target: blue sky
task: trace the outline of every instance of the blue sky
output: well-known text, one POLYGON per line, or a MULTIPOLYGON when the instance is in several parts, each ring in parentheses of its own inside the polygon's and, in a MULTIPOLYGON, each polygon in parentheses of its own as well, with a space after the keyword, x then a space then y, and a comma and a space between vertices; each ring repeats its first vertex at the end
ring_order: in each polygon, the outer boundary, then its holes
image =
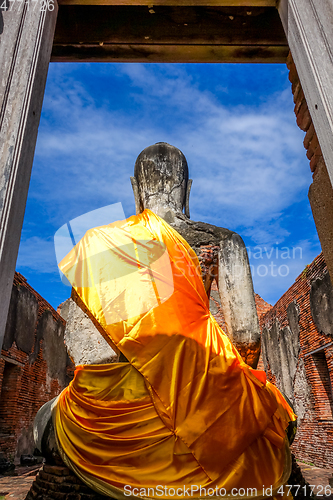
POLYGON ((304 134, 296 125, 287 68, 283 65, 217 64, 67 64, 51 63, 49 71, 17 265, 17 270, 25 276, 31 285, 55 307, 69 296, 71 290, 61 283, 55 256, 53 238, 58 228, 72 219, 92 210, 121 201, 127 217, 136 212, 129 176, 133 174, 135 159, 142 149, 156 142, 168 142, 182 150, 187 159, 193 184, 190 201, 191 218, 231 229, 242 235, 249 252, 255 291, 270 303, 275 303, 304 268, 321 250, 307 196, 311 173, 302 143, 304 134))

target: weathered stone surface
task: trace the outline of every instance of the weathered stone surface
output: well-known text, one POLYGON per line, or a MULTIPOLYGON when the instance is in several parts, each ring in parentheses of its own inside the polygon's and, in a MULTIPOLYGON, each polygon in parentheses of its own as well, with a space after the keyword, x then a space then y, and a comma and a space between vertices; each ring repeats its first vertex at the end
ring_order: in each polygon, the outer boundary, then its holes
POLYGON ((269 367, 273 375, 275 376, 279 386, 284 393, 294 402, 294 393, 293 382, 295 377, 300 347, 298 319, 299 321, 299 309, 297 304, 294 302, 289 304, 287 311, 289 325, 282 328, 277 318, 270 328, 263 327, 262 334, 262 338, 263 360, 266 373, 269 367))
POLYGON ((65 341, 68 352, 75 365, 84 364, 99 364, 110 363, 119 361, 119 355, 114 351, 94 325, 86 313, 69 297, 60 307, 60 313, 66 321, 65 336, 65 341))
POLYGON ((0 88, 0 241, 0 274, 1 278, 0 295, 0 344, 2 344, 10 298, 25 208, 42 104, 56 21, 58 7, 55 1, 52 10, 22 8, 19 4, 13 4, 11 9, 2 9, 1 18, 2 31, 0 47, 0 65, 1 69, 0 88))
POLYGON ((315 324, 320 332, 333 338, 333 288, 328 271, 324 276, 316 279, 311 283, 310 298, 311 313, 315 324))
POLYGON ((10 349, 15 339, 16 314, 16 307, 18 299, 19 289, 15 286, 13 286, 12 289, 9 307, 6 325, 3 344, 2 349, 6 350, 10 349))
POLYGON ((15 340, 17 347, 25 353, 30 353, 34 343, 34 334, 38 310, 38 303, 35 297, 27 288, 21 287, 19 290, 17 306, 15 340))
POLYGON ((136 208, 138 213, 149 207, 153 212, 161 214, 167 220, 172 213, 184 208, 188 181, 188 167, 186 159, 182 152, 178 149, 166 143, 157 143, 144 149, 139 155, 135 163, 134 176, 132 180, 133 189, 137 183, 138 189, 136 199, 136 208))
MULTIPOLYGON (((292 448, 299 459, 312 463, 319 467, 333 467, 333 447, 331 397, 329 375, 332 370, 333 352, 332 337, 319 331, 312 317, 310 295, 312 285, 316 282, 317 290, 321 289, 322 278, 328 279, 327 268, 323 254, 319 254, 300 274, 292 285, 277 302, 261 319, 263 330, 263 348, 267 347, 264 339, 268 333, 272 334, 278 320, 279 329, 278 335, 288 326, 293 334, 287 347, 298 359, 297 365, 294 377, 291 381, 293 386, 294 397, 293 402, 298 419, 298 429, 292 448)), ((265 363, 268 380, 276 385, 282 391, 285 372, 276 374, 279 368, 274 358, 279 352, 279 346, 273 343, 268 357, 264 349, 262 356, 265 363)))
POLYGON ((11 347, 14 341, 19 349, 27 354, 31 353, 34 343, 34 335, 37 319, 38 307, 38 303, 34 295, 26 287, 17 287, 13 285, 9 310, 6 326, 3 348, 7 350, 11 347))
POLYGON ((293 349, 294 357, 297 358, 299 352, 300 346, 299 341, 300 329, 299 322, 300 312, 300 308, 295 300, 288 305, 287 310, 287 316, 289 325, 292 333, 291 340, 291 344, 293 349))
POLYGON ((201 246, 206 245, 214 245, 219 246, 221 241, 223 241, 231 237, 234 233, 230 230, 202 222, 195 222, 185 217, 184 215, 176 214, 174 220, 170 223, 183 237, 196 252, 198 254, 201 246))
POLYGON ((35 344, 33 353, 30 357, 30 362, 33 363, 37 358, 40 348, 42 338, 43 340, 43 356, 47 364, 48 375, 50 379, 58 379, 60 386, 66 386, 66 377, 67 355, 65 344, 59 340, 63 338, 64 332, 64 326, 61 320, 55 320, 50 310, 45 310, 39 320, 37 326, 35 344))
POLYGON ((319 160, 314 174, 313 182, 310 186, 308 195, 316 227, 323 251, 329 272, 333 275, 333 195, 333 191, 329 175, 324 161, 319 160))
POLYGON ((305 416, 307 412, 311 412, 312 406, 310 401, 311 391, 307 378, 303 359, 300 359, 297 368, 294 383, 294 393, 296 396, 294 400, 295 408, 295 412, 297 415, 299 420, 302 420, 305 416))
POLYGON ((54 431, 52 420, 52 416, 51 412, 57 398, 56 397, 44 404, 38 411, 36 416, 34 420, 33 429, 33 433, 35 448, 43 456, 48 459, 49 463, 53 463, 54 456, 57 452, 57 448, 54 431))
POLYGON ((241 237, 238 234, 234 233, 224 241, 220 242, 218 281, 222 305, 224 312, 228 333, 232 341, 236 343, 242 343, 257 344, 258 350, 258 354, 255 365, 255 367, 259 357, 260 334, 259 325, 255 303, 253 285, 246 247, 241 237))

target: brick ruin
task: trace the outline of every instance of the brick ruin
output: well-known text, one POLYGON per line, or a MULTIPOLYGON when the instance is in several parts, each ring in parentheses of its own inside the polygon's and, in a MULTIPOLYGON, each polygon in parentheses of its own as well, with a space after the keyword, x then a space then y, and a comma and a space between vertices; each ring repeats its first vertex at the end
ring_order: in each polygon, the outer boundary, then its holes
POLYGON ((73 367, 68 357, 64 343, 64 336, 65 322, 49 303, 45 300, 30 286, 22 275, 16 272, 13 285, 4 341, 0 359, 0 449, 4 457, 9 460, 19 459, 22 454, 32 454, 34 450, 32 427, 34 418, 39 408, 45 403, 60 393, 63 388, 67 385, 73 374, 73 367))
POLYGON ((314 464, 321 467, 333 467, 333 400, 332 396, 333 368, 333 290, 325 261, 321 253, 296 279, 294 283, 268 312, 261 317, 262 343, 262 360, 269 380, 276 384, 289 398, 293 402, 298 419, 298 429, 292 449, 297 458, 314 464))

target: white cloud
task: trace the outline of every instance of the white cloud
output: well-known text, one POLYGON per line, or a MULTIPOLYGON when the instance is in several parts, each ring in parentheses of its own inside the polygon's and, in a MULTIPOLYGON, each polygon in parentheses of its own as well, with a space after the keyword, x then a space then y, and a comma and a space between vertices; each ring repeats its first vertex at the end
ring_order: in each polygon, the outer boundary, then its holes
MULTIPOLYGON (((183 150, 188 159, 191 176, 194 180, 191 204, 193 213, 207 219, 212 210, 223 220, 224 214, 233 226, 252 226, 261 221, 269 221, 296 199, 298 194, 309 182, 310 176, 302 145, 302 134, 295 125, 291 110, 285 110, 286 95, 283 91, 266 104, 256 109, 240 106, 230 109, 220 104, 210 91, 200 91, 185 72, 172 66, 170 71, 155 72, 151 67, 135 64, 122 66, 121 72, 131 79, 132 92, 150 108, 154 99, 164 108, 168 107, 170 114, 174 113, 175 125, 171 131, 163 127, 163 120, 153 120, 139 114, 133 124, 133 116, 99 107, 81 83, 70 80, 67 75, 55 97, 47 97, 44 105, 46 114, 50 113, 62 124, 54 129, 53 125, 41 130, 37 151, 37 157, 40 163, 47 162, 49 168, 61 171, 63 197, 68 189, 73 197, 89 196, 97 192, 103 197, 108 194, 118 197, 117 201, 129 202, 132 195, 129 186, 129 177, 132 173, 136 156, 145 146, 164 139, 183 150), (144 89, 143 95, 137 89, 144 89)), ((53 186, 49 193, 52 198, 58 198, 58 193, 53 186)))
POLYGON ((24 269, 28 269, 38 272, 36 273, 58 274, 53 239, 45 239, 35 236, 25 239, 23 243, 20 247, 20 250, 17 262, 17 266, 24 274, 24 269))
MULTIPOLYGON (((33 189, 29 196, 45 207, 51 228, 49 234, 56 231, 63 223, 86 212, 111 203, 122 202, 127 216, 134 212, 134 201, 129 178, 133 173, 135 159, 142 149, 155 142, 164 141, 179 147, 187 157, 191 176, 194 180, 190 204, 192 220, 201 220, 240 231, 256 243, 272 245, 283 242, 290 234, 279 218, 284 211, 304 194, 312 179, 302 143, 303 134, 295 124, 291 92, 283 89, 258 106, 231 106, 221 104, 212 90, 202 90, 187 72, 177 65, 155 66, 127 64, 115 67, 113 76, 124 86, 128 80, 130 101, 125 110, 120 110, 106 102, 102 106, 98 95, 93 95, 66 65, 51 66, 48 90, 45 98, 33 172, 33 189)), ((18 265, 45 272, 52 266, 56 269, 52 242, 31 238, 22 242, 18 265)), ((228 96, 227 89, 223 88, 224 99, 228 96)))

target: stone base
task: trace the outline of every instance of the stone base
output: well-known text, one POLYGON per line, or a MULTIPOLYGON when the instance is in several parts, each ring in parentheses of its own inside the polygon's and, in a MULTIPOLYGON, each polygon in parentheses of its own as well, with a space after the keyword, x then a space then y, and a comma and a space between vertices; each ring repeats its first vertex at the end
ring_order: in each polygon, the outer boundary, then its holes
POLYGON ((103 496, 95 492, 88 487, 69 469, 65 466, 53 465, 49 465, 45 464, 39 471, 27 495, 25 500, 105 500, 110 497, 103 496))
MULTIPOLYGON (((106 497, 95 492, 88 487, 69 469, 64 465, 50 465, 44 464, 38 473, 25 500, 105 500, 112 497, 106 497)), ((311 499, 315 498, 312 493, 311 497, 308 493, 310 489, 308 484, 305 480, 293 454, 292 455, 292 471, 289 479, 288 484, 293 485, 300 485, 300 489, 293 488, 290 493, 294 493, 294 498, 298 500, 311 499), (306 490, 307 494, 304 496, 304 489, 301 488, 307 486, 306 490)))

